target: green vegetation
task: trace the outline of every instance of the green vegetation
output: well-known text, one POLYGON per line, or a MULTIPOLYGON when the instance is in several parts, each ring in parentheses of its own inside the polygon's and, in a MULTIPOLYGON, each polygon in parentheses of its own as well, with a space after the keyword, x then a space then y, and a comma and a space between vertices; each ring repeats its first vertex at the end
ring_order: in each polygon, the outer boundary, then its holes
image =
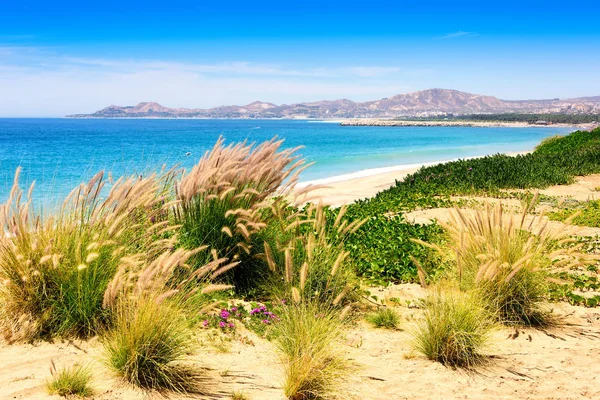
POLYGON ((424 268, 431 274, 436 274, 441 265, 434 251, 427 249, 408 240, 414 238, 432 243, 443 244, 445 239, 439 226, 435 224, 425 226, 411 224, 402 220, 402 213, 420 209, 452 206, 451 195, 472 195, 509 196, 502 189, 529 189, 544 188, 552 185, 573 183, 573 176, 600 173, 600 127, 592 131, 578 131, 564 137, 544 142, 533 153, 513 157, 499 154, 475 159, 463 160, 422 168, 402 181, 372 198, 359 201, 349 206, 347 214, 348 218, 367 218, 367 223, 346 241, 346 248, 352 253, 358 273, 378 283, 416 281, 417 269, 409 255, 421 260, 424 268), (388 215, 399 215, 392 218, 388 215))
POLYGON ((391 329, 393 330, 398 329, 400 322, 400 317, 398 313, 393 309, 386 307, 380 309, 373 313, 368 315, 366 320, 376 327, 381 328, 391 329))
POLYGON ((600 200, 594 200, 581 203, 579 206, 566 208, 562 210, 548 214, 551 220, 564 221, 572 217, 572 223, 576 225, 592 227, 600 227, 600 200))
POLYGON ((439 290, 435 290, 426 300, 425 313, 424 318, 420 321, 414 334, 414 348, 430 359, 452 367, 464 367, 471 368, 483 363, 486 359, 484 352, 489 343, 491 332, 494 326, 488 312, 481 304, 477 298, 450 290, 439 290))
MULTIPOLYGON (((520 194, 529 204, 519 216, 505 213, 501 207, 455 213, 453 223, 411 224, 403 214, 415 210, 456 205, 453 195, 513 196, 502 189, 531 189, 572 182, 574 176, 600 172, 600 129, 544 140, 531 155, 513 157, 498 155, 423 168, 374 197, 337 209, 310 204, 299 207, 303 200, 289 191, 303 167, 294 150, 280 150, 281 142, 273 140, 258 146, 244 144, 225 146, 221 140, 190 172, 168 171, 160 175, 120 179, 107 189, 102 173, 75 190, 55 215, 45 215, 33 209, 18 184, 18 172, 9 201, 0 207, 0 328, 7 341, 100 336, 106 364, 124 380, 145 389, 197 393, 206 386, 198 368, 187 359, 195 350, 195 336, 200 329, 217 329, 222 337, 233 338, 237 322, 273 341, 280 357, 286 396, 297 399, 324 398, 343 392, 343 379, 351 369, 340 348, 345 315, 362 296, 361 282, 418 282, 425 286, 449 280, 451 289, 437 287, 424 304, 424 316, 415 334, 416 348, 431 359, 451 366, 472 367, 485 360, 484 349, 495 322, 511 325, 542 325, 550 321, 542 302, 552 298, 590 306, 599 304, 597 270, 589 253, 598 252, 597 241, 573 243, 566 230, 553 232, 532 209, 538 197, 520 194), (229 297, 244 298, 253 310, 242 310, 229 297)), ((397 330, 400 316, 392 309, 383 308, 367 318, 375 326, 397 330)), ((575 221, 593 226, 598 216, 598 201, 583 204, 575 221)), ((80 369, 53 374, 58 388, 86 380, 80 369)), ((571 208, 551 215, 553 219, 566 220, 571 208)))
POLYGON ((84 367, 80 365, 76 365, 58 370, 52 361, 51 372, 52 377, 46 383, 46 387, 49 393, 53 395, 58 395, 64 397, 74 396, 83 397, 88 397, 93 395, 93 390, 90 385, 90 382, 92 375, 89 367, 84 367))

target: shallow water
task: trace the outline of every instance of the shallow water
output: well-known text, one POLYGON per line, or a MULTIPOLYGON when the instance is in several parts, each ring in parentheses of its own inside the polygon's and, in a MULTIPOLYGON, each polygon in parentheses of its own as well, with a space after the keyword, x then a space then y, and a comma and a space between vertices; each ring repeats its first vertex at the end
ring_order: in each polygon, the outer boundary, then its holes
POLYGON ((435 127, 346 127, 330 122, 275 120, 105 120, 43 119, 0 119, 0 201, 5 199, 12 184, 15 169, 21 165, 23 186, 27 187, 32 181, 36 181, 36 201, 46 201, 63 197, 77 184, 88 179, 100 169, 111 171, 113 175, 139 174, 158 169, 161 165, 191 167, 214 143, 221 134, 230 142, 243 140, 264 141, 276 135, 285 139, 285 147, 305 146, 300 153, 308 160, 316 163, 301 176, 303 181, 327 178, 371 169, 430 162, 497 153, 529 150, 547 136, 566 133, 573 129, 548 127, 516 128, 435 127))

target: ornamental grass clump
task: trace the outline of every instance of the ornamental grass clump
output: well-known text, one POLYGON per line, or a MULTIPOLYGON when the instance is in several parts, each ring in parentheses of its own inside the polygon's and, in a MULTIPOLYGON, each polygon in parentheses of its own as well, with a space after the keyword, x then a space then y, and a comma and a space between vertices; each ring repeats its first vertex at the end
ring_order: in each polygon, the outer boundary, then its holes
POLYGON ((153 239, 165 231, 165 223, 152 224, 148 221, 143 234, 139 232, 141 213, 150 218, 163 212, 159 198, 162 188, 160 179, 154 175, 144 179, 133 178, 118 180, 109 190, 105 190, 104 173, 99 173, 87 184, 82 184, 70 194, 56 213, 46 216, 33 209, 31 201, 32 186, 25 199, 18 185, 19 169, 8 201, 0 207, 0 312, 3 336, 9 341, 34 339, 59 335, 84 337, 96 334, 107 322, 108 315, 101 305, 105 289, 117 270, 122 258, 130 252, 144 250, 145 257, 150 257, 162 243, 153 239))
MULTIPOLYGON (((313 272, 310 267, 311 263, 303 263, 298 281, 289 275, 288 280, 291 288, 288 294, 291 299, 281 308, 277 323, 273 325, 275 344, 283 370, 284 379, 283 386, 285 395, 291 399, 322 399, 331 398, 341 394, 344 378, 352 371, 352 366, 344 356, 340 342, 343 332, 345 318, 350 309, 350 304, 342 309, 341 305, 351 289, 345 288, 330 295, 336 295, 328 301, 308 291, 307 286, 313 272), (298 286, 292 284, 297 282, 298 286)), ((332 265, 330 274, 334 272, 336 266, 332 265)))
POLYGON ((87 397, 92 396, 94 391, 90 385, 92 374, 90 368, 81 366, 76 364, 59 370, 52 361, 51 370, 51 378, 46 381, 46 388, 49 394, 54 395, 58 395, 64 397, 76 396, 81 397, 87 397))
POLYGON ((150 390, 195 393, 202 391, 202 376, 197 369, 185 364, 186 356, 194 350, 191 330, 180 303, 171 299, 149 295, 145 295, 133 301, 121 302, 116 306, 113 328, 102 337, 104 361, 109 368, 128 382, 137 386, 150 390))
POLYGON ((549 269, 556 270, 590 262, 592 258, 579 252, 581 246, 564 246, 575 231, 567 226, 560 229, 552 228, 543 215, 534 215, 530 213, 537 199, 537 194, 531 202, 525 206, 521 215, 505 212, 499 203, 494 208, 487 204, 484 211, 473 211, 473 216, 457 208, 450 223, 444 225, 450 236, 450 246, 456 262, 455 276, 463 290, 474 290, 483 302, 502 324, 534 326, 551 323, 550 316, 543 303, 547 293, 547 281, 549 269))
POLYGON ((356 232, 363 224, 365 220, 355 220, 350 222, 344 218, 346 208, 342 207, 337 214, 335 220, 328 220, 327 208, 321 205, 310 204, 303 209, 291 214, 274 213, 278 219, 278 223, 272 223, 268 230, 272 235, 262 243, 263 251, 259 256, 266 262, 271 273, 270 278, 267 282, 270 292, 281 298, 294 287, 304 298, 313 298, 324 303, 332 302, 339 296, 343 298, 352 292, 357 283, 349 253, 344 247, 344 242, 348 236, 356 232))
POLYGON ((486 361, 485 350, 488 346, 494 324, 489 312, 481 303, 477 297, 457 291, 434 289, 425 300, 424 316, 418 323, 414 336, 413 344, 416 350, 422 353, 430 359, 452 367, 472 368, 482 364, 486 361))
POLYGON ((199 268, 193 268, 188 262, 205 247, 193 250, 167 249, 148 264, 143 256, 123 258, 116 274, 108 285, 103 298, 103 306, 111 311, 112 319, 111 327, 101 336, 105 363, 128 382, 146 389, 190 393, 203 392, 203 376, 197 369, 185 364, 186 356, 193 351, 192 318, 211 308, 208 294, 228 289, 232 286, 210 283, 238 263, 228 263, 226 259, 217 259, 199 268))
POLYGON ((275 344, 283 370, 283 389, 286 396, 291 399, 323 399, 333 397, 340 392, 345 377, 349 373, 350 365, 344 356, 340 346, 340 339, 343 333, 343 322, 338 308, 318 303, 314 301, 305 301, 300 303, 293 303, 285 306, 280 314, 280 319, 274 326, 275 344))
MULTIPOLYGON (((196 266, 202 266, 208 259, 225 257, 243 261, 232 280, 237 286, 252 285, 254 255, 261 251, 254 248, 256 234, 266 227, 269 222, 269 209, 275 195, 285 197, 292 192, 301 171, 308 167, 296 153, 297 149, 281 149, 283 141, 275 139, 256 145, 244 142, 233 145, 224 146, 224 140, 220 138, 211 151, 206 153, 198 163, 176 184, 176 196, 179 202, 175 210, 175 220, 180 226, 178 243, 189 250, 206 244, 209 251, 199 254, 195 259, 196 266)), ((243 290, 248 288, 238 287, 243 290)))

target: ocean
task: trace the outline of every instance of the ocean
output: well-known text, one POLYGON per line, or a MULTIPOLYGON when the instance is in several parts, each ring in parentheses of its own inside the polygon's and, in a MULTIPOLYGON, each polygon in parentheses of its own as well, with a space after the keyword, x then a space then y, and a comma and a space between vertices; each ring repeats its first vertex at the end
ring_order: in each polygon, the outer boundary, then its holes
POLYGON ((285 140, 284 147, 304 146, 300 152, 308 161, 316 163, 301 176, 301 181, 333 181, 354 176, 363 176, 403 166, 507 152, 525 151, 533 148, 543 139, 551 135, 567 133, 573 129, 545 127, 511 128, 443 127, 351 127, 329 122, 280 120, 180 120, 146 119, 124 120, 82 119, 0 119, 0 202, 5 200, 11 187, 16 167, 22 166, 21 182, 24 189, 36 180, 35 202, 55 202, 65 196, 78 184, 87 180, 99 170, 109 171, 115 176, 126 174, 144 174, 159 169, 163 165, 191 168, 222 134, 228 143, 246 140, 253 142, 260 142, 277 136, 285 140))

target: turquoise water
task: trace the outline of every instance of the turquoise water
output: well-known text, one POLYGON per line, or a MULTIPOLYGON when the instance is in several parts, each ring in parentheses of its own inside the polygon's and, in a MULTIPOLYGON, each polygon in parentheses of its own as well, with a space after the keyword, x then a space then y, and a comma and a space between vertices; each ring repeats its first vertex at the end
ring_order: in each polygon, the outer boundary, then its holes
POLYGON ((101 168, 116 175, 145 173, 166 164, 170 166, 177 164, 189 169, 222 134, 228 142, 244 140, 263 141, 277 135, 285 140, 285 147, 303 146, 302 155, 316 164, 302 175, 302 181, 328 178, 370 169, 415 164, 504 152, 530 150, 544 138, 559 133, 566 133, 571 129, 546 127, 524 128, 414 127, 344 127, 334 123, 308 121, 268 120, 83 120, 61 119, 0 119, 0 201, 5 199, 12 184, 15 169, 21 165, 23 187, 36 180, 36 198, 40 200, 55 199, 63 196, 79 183, 88 179, 101 168))

